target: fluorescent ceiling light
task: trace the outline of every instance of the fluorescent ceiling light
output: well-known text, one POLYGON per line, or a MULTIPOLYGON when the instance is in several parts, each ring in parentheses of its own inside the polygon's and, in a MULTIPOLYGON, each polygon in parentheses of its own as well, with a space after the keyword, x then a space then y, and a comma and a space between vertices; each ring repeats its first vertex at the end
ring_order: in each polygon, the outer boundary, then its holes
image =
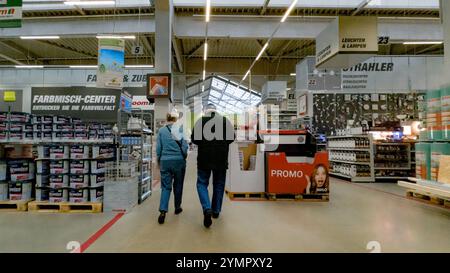
POLYGON ((14 67, 19 68, 27 69, 40 68, 44 68, 44 66, 42 65, 17 65, 14 67))
POLYGON ((20 39, 27 40, 34 40, 43 39, 47 40, 54 39, 60 39, 60 36, 20 36, 20 39))
POLYGON ((296 76, 296 73, 291 73, 290 76, 296 76))
POLYGON ((207 59, 208 45, 208 44, 206 41, 204 44, 204 61, 208 60, 207 59))
POLYGON ((69 68, 76 69, 85 69, 92 68, 96 68, 99 66, 93 65, 72 65, 70 66, 69 67, 69 68))
POLYGON ((245 75, 242 81, 246 81, 245 80, 248 76, 250 74, 250 70, 248 70, 245 75))
POLYGON ((266 43, 261 50, 256 58, 256 61, 260 59, 262 55, 268 46, 270 44, 266 43))
POLYGON ((205 81, 206 77, 206 70, 203 70, 203 81, 205 81))
POLYGON ((136 36, 134 35, 97 35, 96 38, 101 39, 136 39, 136 36))
POLYGON ((125 65, 125 68, 154 68, 154 65, 125 65))
POLYGON ((206 0, 206 22, 209 22, 210 20, 211 4, 211 0, 206 0))
POLYGON ((290 6, 281 20, 282 23, 286 21, 287 18, 293 9, 296 5, 298 1, 299 0, 294 0, 291 4, 290 6))
POLYGON ((436 45, 443 44, 443 41, 414 41, 412 42, 405 42, 402 44, 407 45, 436 45))
POLYGON ((64 3, 65 5, 80 6, 93 6, 110 5, 115 5, 115 1, 65 1, 64 3))

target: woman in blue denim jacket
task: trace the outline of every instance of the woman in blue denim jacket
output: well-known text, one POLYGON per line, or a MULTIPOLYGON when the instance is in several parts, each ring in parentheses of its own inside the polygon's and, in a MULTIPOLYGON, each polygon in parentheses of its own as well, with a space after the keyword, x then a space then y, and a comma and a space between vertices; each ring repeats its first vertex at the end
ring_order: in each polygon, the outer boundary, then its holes
POLYGON ((175 214, 180 214, 182 210, 181 206, 184 180, 186 167, 186 161, 188 149, 188 145, 186 141, 183 137, 182 131, 180 126, 174 125, 178 118, 178 112, 173 112, 167 115, 167 125, 161 128, 158 133, 156 150, 158 163, 160 167, 161 179, 161 196, 159 209, 160 213, 158 220, 160 224, 164 223, 169 204, 170 196, 173 186, 175 209, 175 214))

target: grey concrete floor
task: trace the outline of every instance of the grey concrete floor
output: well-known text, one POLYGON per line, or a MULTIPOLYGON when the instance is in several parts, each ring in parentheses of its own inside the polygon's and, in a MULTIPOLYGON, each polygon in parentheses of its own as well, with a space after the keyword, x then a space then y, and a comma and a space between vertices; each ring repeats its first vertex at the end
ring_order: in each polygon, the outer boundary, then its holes
MULTIPOLYGON (((327 203, 317 203, 282 201, 273 202, 265 201, 231 201, 225 197, 223 212, 218 220, 214 221, 210 229, 205 229, 202 224, 202 214, 195 187, 195 156, 191 155, 188 164, 183 203, 184 212, 178 216, 173 214, 173 202, 164 225, 158 225, 157 220, 160 193, 157 189, 148 200, 125 215, 102 236, 88 248, 86 252, 364 252, 370 252, 365 248, 370 241, 380 242, 382 252, 450 252, 450 210, 439 208, 404 198, 404 191, 395 184, 354 184, 335 179, 331 183, 331 200, 327 203)), ((0 213, 0 252, 68 252, 65 247, 69 241, 85 242, 106 223, 113 218, 115 214, 47 214, 25 213, 0 213)))

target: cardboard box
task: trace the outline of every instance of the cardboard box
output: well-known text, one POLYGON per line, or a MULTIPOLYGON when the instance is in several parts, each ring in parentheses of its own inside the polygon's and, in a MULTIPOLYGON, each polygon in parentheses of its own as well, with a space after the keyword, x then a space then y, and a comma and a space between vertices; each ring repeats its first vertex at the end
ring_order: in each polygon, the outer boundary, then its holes
POLYGON ((87 160, 71 160, 70 163, 70 173, 73 174, 89 174, 89 163, 91 163, 87 160))
POLYGON ((28 182, 10 182, 9 185, 9 199, 12 200, 27 200, 31 199, 32 193, 32 183, 28 182))
POLYGON ((103 187, 98 187, 94 188, 91 188, 89 189, 90 193, 90 202, 102 202, 103 200, 103 196, 104 192, 103 187))
POLYGON ((50 203, 54 203, 67 202, 68 200, 68 189, 49 189, 49 201, 50 203))
POLYGON ((79 203, 88 202, 89 200, 89 190, 87 189, 69 189, 69 202, 75 203, 79 203))
POLYGON ((72 188, 76 189, 89 187, 89 175, 87 174, 71 174, 69 178, 69 187, 72 188))
POLYGON ((52 145, 50 148, 50 158, 53 159, 69 159, 69 153, 70 151, 69 146, 65 145, 52 145))
POLYGON ((90 187, 98 187, 103 186, 106 179, 106 174, 104 173, 100 174, 91 174, 90 177, 90 187))
POLYGON ((50 174, 68 174, 69 172, 69 167, 70 165, 68 160, 51 160, 50 163, 50 174))

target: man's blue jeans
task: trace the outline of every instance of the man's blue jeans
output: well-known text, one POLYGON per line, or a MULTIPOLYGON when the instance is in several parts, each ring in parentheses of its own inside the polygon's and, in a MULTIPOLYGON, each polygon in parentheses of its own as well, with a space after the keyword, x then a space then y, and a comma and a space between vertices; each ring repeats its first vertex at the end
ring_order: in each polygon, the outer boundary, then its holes
POLYGON ((219 213, 221 212, 224 193, 225 189, 226 175, 227 170, 198 169, 197 190, 202 207, 204 212, 211 211, 211 209, 213 213, 219 213), (213 175, 213 192, 212 201, 210 202, 209 194, 208 189, 211 172, 213 175))
POLYGON ((170 196, 172 189, 172 183, 173 185, 174 197, 175 209, 181 208, 184 179, 185 178, 186 162, 183 160, 161 160, 160 166, 161 176, 161 190, 160 209, 159 207, 160 212, 168 212, 168 208, 169 204, 170 196))

